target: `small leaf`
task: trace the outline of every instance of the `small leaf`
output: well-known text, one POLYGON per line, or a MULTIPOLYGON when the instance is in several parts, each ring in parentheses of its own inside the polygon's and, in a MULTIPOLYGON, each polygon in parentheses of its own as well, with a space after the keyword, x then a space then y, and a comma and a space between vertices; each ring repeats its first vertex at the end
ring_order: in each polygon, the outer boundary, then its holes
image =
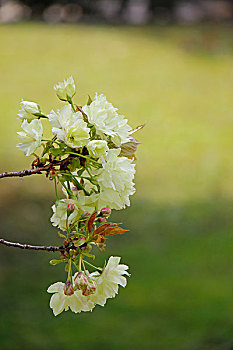
POLYGON ((51 259, 49 263, 54 266, 64 261, 61 260, 53 259, 52 260, 51 259))
POLYGON ((92 100, 89 94, 88 97, 87 105, 90 105, 92 102, 92 100))
POLYGON ((77 171, 77 175, 80 177, 84 171, 85 169, 86 168, 81 168, 81 169, 77 171))
POLYGON ((66 236, 59 231, 57 233, 59 237, 64 238, 66 238, 66 236))
POLYGON ((146 123, 143 124, 130 131, 129 130, 129 134, 132 134, 144 128, 146 124, 146 123))
POLYGON ((85 253, 81 253, 84 255, 93 259, 94 260, 95 259, 95 255, 87 253, 83 252, 85 253))
POLYGON ((117 234, 122 234, 127 231, 129 231, 121 228, 122 227, 116 226, 115 227, 111 227, 107 228, 106 229, 104 232, 104 236, 109 236, 117 234))
POLYGON ((97 212, 95 211, 94 210, 93 214, 92 214, 87 222, 87 224, 88 232, 91 233, 94 228, 93 223, 94 223, 97 212))
POLYGON ((75 171, 77 168, 80 168, 80 160, 77 158, 73 158, 72 161, 71 172, 75 171))
POLYGON ((130 136, 129 138, 129 142, 125 143, 121 146, 121 151, 120 156, 122 156, 129 157, 129 158, 133 156, 137 149, 140 143, 134 137, 130 136))
POLYGON ((106 223, 100 226, 93 232, 93 236, 102 235, 106 228, 110 227, 108 226, 112 226, 115 224, 111 223, 106 223))
POLYGON ((101 244, 105 242, 106 238, 104 236, 100 235, 96 235, 94 241, 96 243, 101 243, 101 244))
POLYGON ((61 154, 61 150, 57 148, 53 148, 55 147, 49 149, 50 153, 54 155, 56 157, 60 155, 61 154))

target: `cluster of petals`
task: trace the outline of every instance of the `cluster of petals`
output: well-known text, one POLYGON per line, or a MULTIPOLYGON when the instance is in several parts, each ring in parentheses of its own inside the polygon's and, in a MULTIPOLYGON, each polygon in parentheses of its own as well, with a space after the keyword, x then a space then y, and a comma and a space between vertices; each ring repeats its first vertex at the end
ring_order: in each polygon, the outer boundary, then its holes
POLYGON ((36 118, 37 118, 38 115, 40 115, 40 108, 38 104, 34 102, 24 101, 22 100, 20 104, 21 110, 20 109, 18 115, 20 120, 26 120, 29 122, 36 118))
POLYGON ((102 168, 98 170, 94 173, 99 185, 100 189, 100 194, 93 193, 89 196, 84 196, 83 194, 79 194, 78 199, 80 208, 84 210, 93 211, 93 208, 97 208, 97 210, 101 210, 102 208, 107 207, 118 210, 130 205, 129 196, 135 194, 134 182, 133 182, 135 174, 135 165, 132 160, 126 157, 119 157, 120 151, 119 147, 118 149, 110 149, 107 154, 106 158, 102 157, 102 168))
POLYGON ((60 140, 64 141, 67 145, 71 147, 76 148, 82 147, 86 145, 90 137, 89 133, 90 129, 87 127, 87 123, 83 119, 82 112, 73 112, 70 105, 68 105, 55 112, 52 110, 48 116, 52 129, 53 134, 60 140))
POLYGON ((71 76, 62 82, 60 82, 54 86, 54 90, 55 90, 57 95, 60 100, 65 101, 70 99, 75 95, 76 91, 75 84, 72 76, 71 76))
POLYGON ((98 182, 100 186, 100 192, 98 202, 98 207, 100 208, 107 207, 118 210, 130 205, 129 196, 135 193, 134 183, 133 181, 135 173, 135 164, 132 164, 132 160, 126 157, 118 157, 120 153, 120 148, 116 149, 112 149, 108 151, 107 160, 103 159, 102 164, 103 168, 99 170, 98 175, 98 182))
POLYGON ((69 226, 76 223, 80 217, 82 212, 80 209, 79 205, 77 200, 71 199, 62 199, 58 201, 52 206, 53 214, 50 220, 51 220, 53 226, 57 226, 63 231, 67 230, 67 226, 69 226), (68 211, 69 205, 72 205, 72 212, 68 216, 68 211))
POLYGON ((95 126, 97 134, 103 139, 107 136, 110 136, 115 145, 120 146, 120 145, 129 141, 129 132, 132 128, 127 124, 128 120, 125 117, 117 113, 117 108, 113 107, 111 103, 107 101, 106 97, 102 94, 99 95, 96 93, 94 100, 88 105, 83 106, 82 111, 87 115, 89 122, 95 126))
MULTIPOLYGON (((58 226, 65 231, 66 227, 66 220, 67 216, 66 205, 67 201, 74 203, 76 209, 69 217, 69 224, 77 221, 81 214, 85 211, 91 212, 96 209, 99 211, 105 207, 118 210, 130 205, 129 196, 134 194, 135 190, 133 181, 135 173, 135 165, 132 160, 126 157, 119 157, 120 149, 110 149, 107 154, 107 157, 102 157, 102 168, 96 171, 95 175, 100 188, 100 193, 93 192, 90 196, 86 196, 83 192, 73 188, 74 199, 66 199, 60 200, 57 204, 52 207, 54 213, 51 219, 54 226, 58 226)), ((86 190, 91 190, 92 188, 89 182, 85 182, 85 186, 86 190)))
POLYGON ((71 295, 66 295, 64 292, 65 287, 65 283, 61 282, 57 282, 53 284, 47 289, 47 292, 52 293, 54 293, 51 298, 50 301, 50 306, 52 309, 55 316, 56 316, 65 310, 65 311, 69 310, 69 309, 75 313, 79 313, 82 311, 90 311, 95 307, 94 303, 90 301, 87 297, 83 296, 81 290, 73 291, 75 292, 71 295))
MULTIPOLYGON (((96 283, 96 289, 95 293, 86 296, 82 294, 81 290, 74 290, 73 295, 66 295, 64 292, 65 284, 61 282, 57 282, 53 284, 46 290, 50 293, 54 293, 50 300, 50 306, 52 309, 55 316, 59 314, 63 311, 66 311, 70 308, 72 312, 79 313, 82 311, 90 311, 97 305, 104 306, 108 298, 114 298, 118 292, 119 286, 126 287, 127 281, 124 275, 130 276, 128 272, 127 273, 128 265, 120 264, 120 257, 115 257, 111 256, 108 261, 106 266, 101 273, 95 272, 89 275, 96 283)), ((77 273, 74 277, 74 281, 75 280, 77 273)))
POLYGON ((24 151, 25 155, 28 156, 35 152, 35 151, 41 144, 42 137, 43 133, 43 128, 40 120, 36 119, 35 119, 28 123, 26 119, 22 122, 21 126, 23 130, 23 131, 18 132, 19 138, 20 136, 21 141, 17 146, 20 150, 24 151))

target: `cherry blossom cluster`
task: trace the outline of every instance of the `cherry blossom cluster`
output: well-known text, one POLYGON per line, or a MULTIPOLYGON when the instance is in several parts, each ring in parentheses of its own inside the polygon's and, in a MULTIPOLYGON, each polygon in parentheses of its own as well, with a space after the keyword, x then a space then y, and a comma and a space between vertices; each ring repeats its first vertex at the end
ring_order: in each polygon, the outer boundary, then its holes
POLYGON ((108 221, 112 209, 120 210, 130 205, 129 197, 135 193, 134 181, 135 171, 135 153, 139 142, 131 135, 142 127, 132 129, 128 124, 128 120, 109 102, 103 94, 96 94, 92 100, 90 95, 87 102, 83 107, 73 102, 76 89, 73 78, 70 77, 54 86, 58 98, 65 103, 63 107, 45 114, 37 103, 22 100, 18 116, 21 121, 20 142, 17 147, 24 152, 26 156, 33 156, 32 169, 40 168, 54 184, 56 196, 56 201, 52 208, 53 214, 50 220, 52 225, 59 228, 58 234, 63 240, 60 259, 54 259, 49 262, 53 265, 63 262, 67 273, 66 283, 57 282, 48 287, 48 292, 53 294, 50 301, 50 306, 53 310, 54 315, 58 315, 64 310, 70 310, 76 313, 83 311, 90 311, 97 305, 104 306, 107 299, 115 297, 118 292, 118 285, 125 287, 127 282, 125 276, 129 276, 127 265, 120 264, 120 257, 110 257, 104 268, 96 267, 86 259, 94 259, 93 248, 104 250, 106 245, 106 239, 110 236, 123 233, 127 231, 113 223, 108 221), (45 138, 44 131, 51 136, 45 138))

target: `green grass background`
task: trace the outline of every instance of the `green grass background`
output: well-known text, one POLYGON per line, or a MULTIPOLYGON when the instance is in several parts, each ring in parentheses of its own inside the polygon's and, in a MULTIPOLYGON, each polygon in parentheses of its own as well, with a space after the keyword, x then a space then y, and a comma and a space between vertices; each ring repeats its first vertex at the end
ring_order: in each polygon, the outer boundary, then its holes
MULTIPOLYGON (((113 219, 131 230, 126 234, 109 240, 106 252, 97 256, 95 264, 101 264, 110 254, 122 256, 122 261, 130 266, 131 275, 127 288, 121 289, 118 298, 109 300, 105 308, 97 307, 92 313, 74 314, 67 312, 55 318, 48 307, 49 297, 45 288, 54 281, 66 279, 61 266, 53 267, 47 265, 53 253, 35 253, 2 247, 0 257, 0 350, 35 349, 104 349, 206 350, 231 350, 233 346, 233 311, 232 302, 233 280, 232 268, 233 258, 232 222, 233 197, 232 174, 233 68, 232 27, 215 26, 185 27, 147 27, 143 28, 30 24, 0 26, 0 171, 29 168, 31 161, 15 148, 19 123, 16 118, 20 99, 39 102, 44 113, 61 106, 52 88, 55 83, 72 74, 77 84, 76 102, 84 104, 88 94, 103 93, 126 115, 133 127, 146 122, 145 130, 138 132, 137 138, 142 143, 137 153, 136 195, 132 199, 130 208, 113 214, 113 219)), ((6 239, 38 244, 60 243, 49 221, 54 196, 52 183, 40 176, 22 179, 2 179, 0 186, 0 217, 1 235, 6 239)))

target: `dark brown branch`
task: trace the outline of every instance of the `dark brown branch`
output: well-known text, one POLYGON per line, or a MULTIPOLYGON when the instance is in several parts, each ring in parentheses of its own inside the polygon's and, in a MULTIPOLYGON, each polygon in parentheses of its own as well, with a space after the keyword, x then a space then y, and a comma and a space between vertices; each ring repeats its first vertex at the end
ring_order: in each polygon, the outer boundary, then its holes
POLYGON ((26 244, 23 244, 12 242, 7 241, 3 239, 0 239, 0 244, 5 245, 9 247, 14 247, 22 249, 35 250, 47 251, 52 252, 58 251, 62 252, 64 251, 64 247, 52 246, 38 246, 26 244))
POLYGON ((0 178, 11 177, 22 177, 31 175, 36 174, 40 174, 44 171, 48 171, 48 167, 39 167, 41 168, 37 168, 28 170, 24 170, 16 172, 4 172, 0 174, 0 178))
POLYGON ((43 166, 39 167, 38 164, 36 168, 27 170, 23 170, 16 172, 4 172, 0 174, 0 178, 11 177, 20 177, 29 176, 35 174, 42 174, 42 172, 47 172, 47 174, 48 174, 50 170, 55 170, 55 166, 56 167, 60 166, 60 170, 66 170, 68 165, 70 161, 74 156, 72 155, 70 155, 66 158, 62 160, 58 160, 52 159, 52 157, 50 154, 51 160, 50 158, 50 163, 45 166, 43 166))

